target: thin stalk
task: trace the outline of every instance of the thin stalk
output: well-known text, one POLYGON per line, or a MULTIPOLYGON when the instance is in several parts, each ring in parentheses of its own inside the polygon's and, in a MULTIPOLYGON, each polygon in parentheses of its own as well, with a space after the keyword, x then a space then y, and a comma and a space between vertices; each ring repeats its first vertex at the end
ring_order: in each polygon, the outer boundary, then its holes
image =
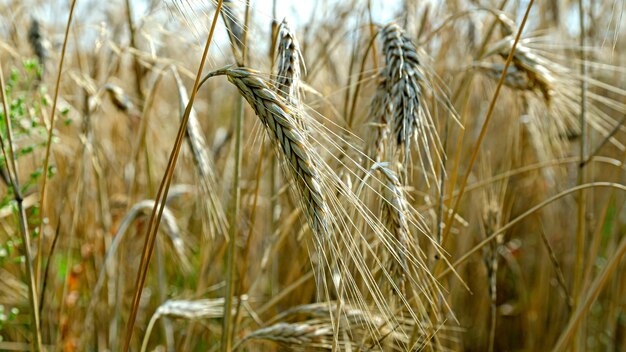
POLYGON ((442 242, 442 236, 443 214, 443 199, 445 192, 445 177, 447 158, 447 150, 449 135, 449 119, 446 119, 445 122, 444 133, 442 158, 440 166, 440 178, 438 202, 436 231, 437 235, 436 240, 441 246, 442 242))
MULTIPOLYGON (((585 289, 588 288, 590 283, 592 272, 595 267, 595 262, 602 240, 602 231, 606 226, 608 218, 609 208, 615 207, 614 212, 619 214, 623 205, 616 206, 615 193, 613 190, 608 196, 600 216, 598 217, 597 226, 591 237, 592 241, 589 246, 589 250, 587 256, 588 259, 585 271, 583 277, 583 281, 581 289, 585 289)), ((618 183, 622 174, 621 169, 616 169, 614 178, 618 183)), ((626 159, 626 151, 623 151, 621 161, 622 159, 622 165, 626 159)), ((587 157, 588 161, 594 157, 587 157)))
MULTIPOLYGON (((236 241, 238 230, 239 213, 241 193, 240 185, 242 158, 242 152, 241 147, 243 131, 243 122, 245 113, 243 96, 239 95, 237 102, 238 106, 238 115, 236 119, 235 132, 235 144, 232 197, 231 202, 231 208, 229 214, 229 235, 227 253, 227 277, 224 307, 224 313, 222 337, 221 342, 221 350, 227 352, 232 350, 233 335, 236 330, 235 322, 232 315, 233 295, 235 289, 236 273, 235 268, 236 246, 236 241)), ((246 0, 246 4, 242 43, 242 54, 241 61, 242 67, 247 61, 247 36, 250 12, 250 1, 246 0)))
MULTIPOLYGON (((347 78, 346 87, 348 87, 345 91, 343 111, 343 117, 346 122, 349 128, 352 123, 350 114, 349 110, 350 102, 350 96, 352 84, 352 73, 357 60, 357 54, 360 48, 359 42, 360 43, 358 32, 355 32, 355 38, 354 43, 352 48, 352 52, 347 73, 347 78)), ((356 90, 360 89, 358 83, 355 89, 356 90)))
POLYGON ((184 137, 189 116, 198 90, 199 84, 210 46, 219 14, 221 9, 223 0, 219 0, 208 37, 207 39, 198 69, 193 88, 179 128, 175 143, 169 158, 166 170, 162 180, 156 197, 155 206, 152 211, 148 224, 144 246, 142 253, 140 266, 138 270, 136 283, 130 315, 127 324, 127 331, 123 351, 129 351, 134 325, 144 284, 147 274, 147 270, 154 247, 156 236, 165 205, 165 201, 167 196, 184 137))
POLYGON ((375 61, 375 39, 377 35, 373 34, 370 39, 368 46, 365 51, 361 63, 357 80, 355 86, 353 97, 349 112, 346 119, 347 130, 352 130, 352 126, 354 121, 354 116, 358 99, 359 93, 364 79, 365 71, 365 67, 367 60, 370 47, 375 61))
POLYGON ((241 148, 242 130, 242 126, 244 111, 243 97, 239 96, 237 101, 238 109, 238 115, 236 119, 235 134, 235 144, 233 180, 231 205, 229 213, 229 234, 227 252, 227 277, 224 308, 223 327, 221 345, 221 351, 226 352, 232 350, 232 340, 231 336, 232 326, 232 309, 233 293, 235 277, 235 255, 236 257, 235 245, 238 227, 238 216, 240 204, 240 195, 241 191, 239 187, 240 179, 242 156, 241 148))
POLYGON ((40 200, 39 227, 38 231, 39 235, 39 244, 41 247, 43 236, 43 231, 46 199, 47 183, 47 175, 51 151, 52 140, 54 128, 60 84, 63 67, 71 23, 73 16, 76 0, 72 0, 69 11, 61 53, 56 80, 52 106, 51 110, 50 121, 48 127, 48 133, 43 168, 43 173, 40 200))
MULTIPOLYGON (((164 303, 167 299, 167 291, 165 267, 165 259, 161 242, 157 242, 156 247, 156 260, 157 264, 158 286, 158 290, 159 302, 164 303)), ((165 338, 166 351, 171 352, 175 352, 174 339, 174 335, 172 327, 172 323, 168 317, 162 317, 161 323, 163 330, 165 338)))
MULTIPOLYGON (((579 123, 581 128, 579 149, 580 165, 578 169, 577 180, 578 185, 584 184, 586 179, 584 166, 586 149, 586 96, 587 84, 586 80, 587 72, 584 49, 585 41, 584 10, 582 0, 578 1, 580 33, 580 47, 579 54, 581 62, 580 71, 581 76, 580 91, 581 102, 580 107, 579 123)), ((573 298, 574 302, 573 308, 577 309, 581 297, 582 285, 584 276, 580 274, 584 271, 584 260, 586 225, 585 221, 586 203, 586 194, 585 190, 580 190, 577 208, 576 247, 576 256, 573 274, 574 280, 573 298)))
MULTIPOLYGON (((269 206, 270 214, 270 224, 269 233, 274 234, 278 226, 275 215, 275 210, 278 205, 278 193, 276 185, 279 180, 280 175, 277 171, 277 163, 276 158, 270 158, 269 190, 270 208, 269 206)), ((271 65, 270 72, 273 72, 275 65, 275 58, 274 54, 276 50, 278 30, 277 25, 273 25, 272 30, 273 28, 272 36, 270 39, 271 45, 271 49, 269 53, 271 65)), ((270 295, 273 296, 275 287, 274 283, 278 282, 277 273, 278 262, 276 257, 273 257, 270 275, 269 285, 270 295)), ((275 23, 277 15, 277 0, 273 0, 272 11, 272 17, 275 23)))
MULTIPOLYGON (((130 43, 131 48, 137 49, 136 42, 136 34, 135 27, 133 23, 132 15, 132 7, 129 0, 125 0, 125 7, 127 18, 127 24, 129 29, 130 43)), ((133 55, 133 62, 135 73, 135 87, 140 100, 143 104, 144 97, 142 89, 142 70, 141 65, 136 55, 133 55)))
MULTIPOLYGON (((18 178, 18 171, 14 153, 12 133, 9 110, 7 106, 7 100, 4 80, 1 63, 0 65, 0 97, 2 100, 2 105, 7 136, 7 140, 9 152, 7 156, 3 138, 0 135, 0 142, 7 165, 7 171, 17 206, 20 232, 22 237, 22 242, 24 249, 25 263, 28 287, 29 300, 31 315, 34 351, 40 351, 42 344, 37 287, 34 272, 30 241, 30 235, 28 229, 27 219, 23 203, 23 199, 18 178)), ((48 176, 44 171, 44 179, 48 176)))

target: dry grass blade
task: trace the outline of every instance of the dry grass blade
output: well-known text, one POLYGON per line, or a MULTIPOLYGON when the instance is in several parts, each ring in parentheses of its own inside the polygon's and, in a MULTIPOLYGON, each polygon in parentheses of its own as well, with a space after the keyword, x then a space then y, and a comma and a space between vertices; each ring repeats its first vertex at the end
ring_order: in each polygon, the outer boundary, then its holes
MULTIPOLYGON (((186 132, 186 138, 189 147, 192 152, 194 163, 199 176, 203 199, 206 198, 202 205, 206 212, 208 222, 210 226, 210 234, 212 238, 214 233, 221 234, 226 234, 226 226, 227 228, 225 213, 219 198, 215 163, 205 140, 196 112, 192 107, 189 114, 186 132)), ((181 118, 184 116, 185 108, 189 101, 187 92, 176 69, 172 68, 172 70, 178 89, 181 118)))

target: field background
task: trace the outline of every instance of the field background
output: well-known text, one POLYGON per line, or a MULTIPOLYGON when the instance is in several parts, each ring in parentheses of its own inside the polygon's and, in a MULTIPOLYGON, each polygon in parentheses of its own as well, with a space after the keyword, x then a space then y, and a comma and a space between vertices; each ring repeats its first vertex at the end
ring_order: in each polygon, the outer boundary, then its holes
POLYGON ((625 205, 626 115, 626 4, 623 0, 467 1, 299 1, 243 0, 223 1, 223 16, 218 17, 202 75, 230 64, 248 66, 269 83, 276 79, 280 23, 286 18, 301 47, 301 94, 295 105, 280 98, 289 111, 300 112, 308 153, 325 163, 323 193, 353 224, 331 234, 338 244, 320 245, 304 198, 266 128, 227 77, 212 77, 193 95, 194 82, 218 2, 189 0, 44 1, 40 0, 0 0, 0 68, 3 78, 0 175, 0 350, 94 351, 143 350, 171 351, 264 350, 362 350, 543 351, 626 351, 625 205), (374 101, 388 60, 380 29, 394 21, 418 50, 420 71, 419 107, 432 119, 424 133, 438 133, 436 139, 413 143, 409 159, 388 160, 407 203, 401 214, 408 218, 409 256, 424 267, 402 273, 407 287, 393 289, 395 264, 403 250, 399 239, 385 250, 376 226, 386 226, 384 176, 374 176, 372 151, 379 122, 374 101), (160 228, 153 232, 151 215, 188 99, 179 97, 181 89, 191 96, 214 180, 206 181, 186 140, 182 142, 160 228), (139 302, 133 302, 147 232, 157 236, 139 302), (320 294, 320 285, 347 281, 346 292, 320 294), (341 263, 345 255, 345 267, 319 275, 323 262, 341 263), (508 54, 524 21, 523 32, 509 63, 508 54), (358 202, 331 187, 340 182, 358 202), (348 306, 366 317, 351 321, 348 306), (375 304, 379 292, 390 311, 375 304), (509 72, 499 84, 506 63, 509 72))

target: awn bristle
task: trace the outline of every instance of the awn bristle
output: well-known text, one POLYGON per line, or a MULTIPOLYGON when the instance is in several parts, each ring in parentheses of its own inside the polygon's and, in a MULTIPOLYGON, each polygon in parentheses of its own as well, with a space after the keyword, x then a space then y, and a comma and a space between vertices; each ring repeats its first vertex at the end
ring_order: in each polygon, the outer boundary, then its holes
POLYGON ((327 219, 329 213, 326 199, 321 189, 321 174, 312 148, 307 141, 300 125, 296 119, 296 114, 292 108, 270 88, 268 83, 253 70, 242 68, 228 68, 216 71, 212 75, 226 75, 252 107, 269 134, 272 140, 282 153, 288 168, 293 178, 310 225, 314 233, 322 238, 329 233, 329 225, 327 219))
POLYGON ((383 52, 385 59, 385 66, 381 72, 376 94, 373 100, 372 109, 376 123, 380 123, 383 130, 379 130, 376 145, 378 155, 376 159, 394 160, 396 156, 395 149, 404 155, 404 166, 408 169, 411 159, 411 144, 413 139, 421 147, 419 160, 425 172, 428 167, 431 171, 434 167, 430 152, 431 144, 437 147, 439 141, 434 124, 424 104, 423 85, 427 85, 426 77, 415 46, 398 25, 390 24, 382 29, 383 52), (390 155, 381 156, 383 146, 390 155), (421 154, 426 156, 426 166, 421 154))

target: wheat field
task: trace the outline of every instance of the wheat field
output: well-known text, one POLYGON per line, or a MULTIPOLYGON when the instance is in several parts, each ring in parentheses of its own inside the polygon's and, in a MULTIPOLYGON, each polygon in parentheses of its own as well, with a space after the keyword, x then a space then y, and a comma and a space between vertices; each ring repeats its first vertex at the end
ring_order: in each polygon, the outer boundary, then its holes
POLYGON ((3 0, 0 9, 0 351, 626 351, 626 142, 626 4, 621 0, 427 0, 310 0, 3 0))

